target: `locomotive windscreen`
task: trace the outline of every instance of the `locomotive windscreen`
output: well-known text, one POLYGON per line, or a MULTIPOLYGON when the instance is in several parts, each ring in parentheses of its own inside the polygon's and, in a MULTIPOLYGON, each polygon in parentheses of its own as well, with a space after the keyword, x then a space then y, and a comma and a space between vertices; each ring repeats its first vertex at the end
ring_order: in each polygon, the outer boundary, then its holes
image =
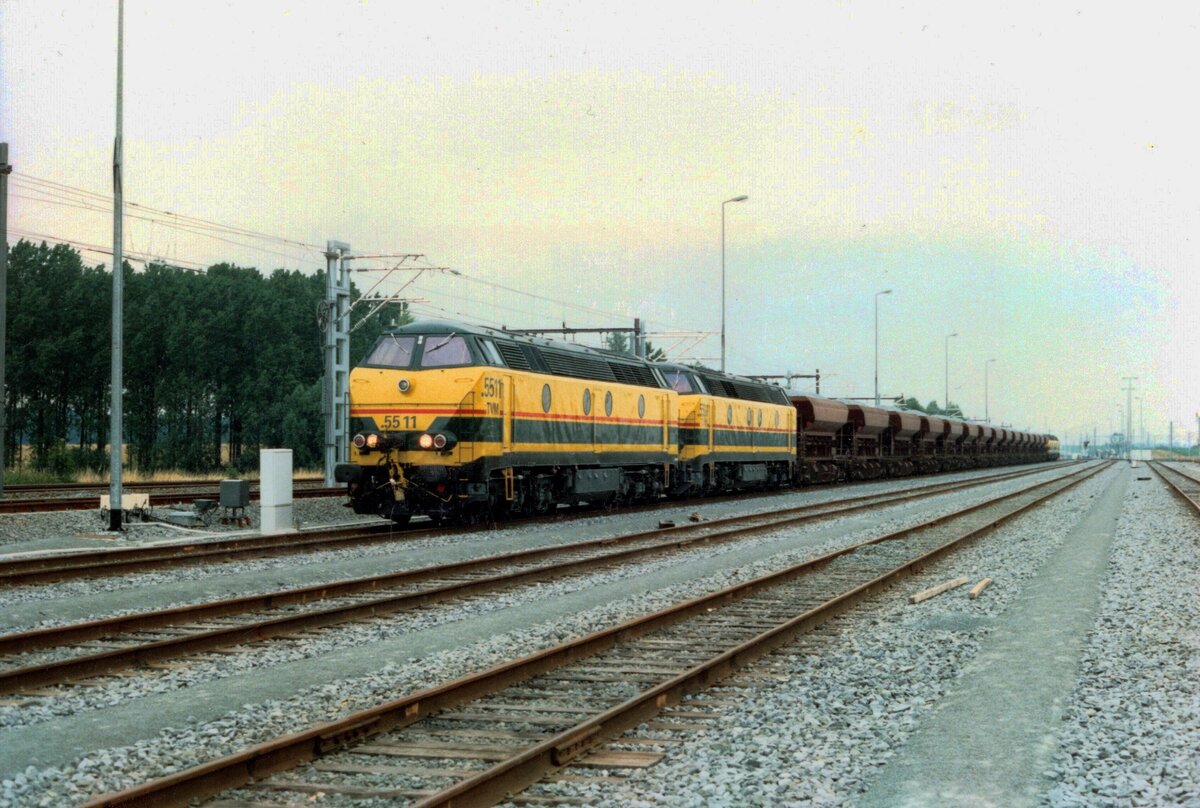
POLYGON ((416 343, 416 338, 412 336, 401 336, 390 334, 386 334, 381 337, 365 360, 363 364, 370 366, 398 368, 407 368, 411 367, 413 351, 416 343))

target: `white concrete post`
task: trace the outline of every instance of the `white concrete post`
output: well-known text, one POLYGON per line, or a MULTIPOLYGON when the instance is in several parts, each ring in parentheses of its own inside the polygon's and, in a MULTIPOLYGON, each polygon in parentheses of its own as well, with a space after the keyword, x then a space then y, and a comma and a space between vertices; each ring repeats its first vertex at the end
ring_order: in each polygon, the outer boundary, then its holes
POLYGON ((291 449, 262 449, 260 453, 260 476, 261 531, 264 535, 282 533, 294 531, 292 482, 293 476, 293 458, 291 449))

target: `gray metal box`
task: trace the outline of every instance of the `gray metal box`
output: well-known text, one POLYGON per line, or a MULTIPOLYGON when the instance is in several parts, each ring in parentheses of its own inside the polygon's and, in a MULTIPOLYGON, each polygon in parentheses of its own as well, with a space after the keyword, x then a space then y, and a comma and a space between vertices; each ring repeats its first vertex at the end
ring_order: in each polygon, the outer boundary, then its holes
POLYGON ((221 507, 230 508, 243 508, 248 506, 250 501, 250 485, 248 481, 242 480, 221 480, 219 488, 219 503, 221 507))

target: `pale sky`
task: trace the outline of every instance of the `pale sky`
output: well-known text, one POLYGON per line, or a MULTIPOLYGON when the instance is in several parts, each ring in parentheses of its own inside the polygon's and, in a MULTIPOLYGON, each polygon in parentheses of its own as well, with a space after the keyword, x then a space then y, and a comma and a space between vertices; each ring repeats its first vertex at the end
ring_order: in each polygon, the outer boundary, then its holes
MULTIPOLYGON (((721 201, 744 193, 750 199, 726 206, 729 370, 742 373, 823 372, 823 394, 873 395, 873 294, 892 288, 880 301, 880 393, 943 400, 945 335, 950 334, 950 395, 972 418, 984 415, 984 362, 991 357, 988 404, 992 420, 1075 439, 1081 432, 1120 430, 1121 376, 1136 375, 1147 431, 1161 437, 1174 418, 1178 443, 1195 430, 1200 400, 1200 288, 1194 232, 1200 227, 1200 128, 1196 116, 1200 7, 1188 4, 973 4, 969 3, 639 4, 216 2, 129 0, 126 5, 125 188, 128 201, 312 244, 336 237, 363 253, 419 252, 469 278, 423 276, 411 289, 420 313, 513 327, 622 325, 640 315, 653 331, 719 331, 721 201), (475 281, 500 284, 541 297, 509 293, 475 281)), ((116 1, 1 0, 0 10, 0 139, 10 142, 10 228, 90 244, 111 244, 111 215, 47 201, 22 176, 109 194, 114 116, 116 1)), ((317 267, 318 250, 245 239, 215 241, 168 225, 132 220, 125 249, 203 265, 225 260, 271 269, 317 267)), ((720 345, 713 335, 684 354, 716 360, 720 345)))

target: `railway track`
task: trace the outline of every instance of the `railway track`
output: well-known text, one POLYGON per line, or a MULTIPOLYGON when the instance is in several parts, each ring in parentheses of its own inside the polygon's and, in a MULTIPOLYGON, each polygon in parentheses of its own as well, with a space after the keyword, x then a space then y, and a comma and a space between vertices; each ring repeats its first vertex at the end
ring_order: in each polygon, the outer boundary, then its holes
MULTIPOLYGON (((5 484, 4 495, 21 495, 37 493, 72 492, 80 491, 106 493, 109 488, 108 482, 102 483, 47 483, 25 484, 5 484)), ((198 489, 215 486, 221 481, 218 479, 189 479, 191 480, 124 482, 125 488, 148 489, 198 489)), ((321 477, 296 477, 292 481, 298 485, 316 485, 323 481, 321 477)))
MULTIPOLYGON (((0 514, 7 513, 50 512, 56 511, 97 509, 99 501, 91 497, 79 496, 65 496, 63 497, 33 498, 20 497, 0 499, 0 514)), ((168 505, 199 498, 214 498, 218 495, 215 489, 204 490, 175 490, 169 493, 149 493, 150 506, 168 505)), ((331 488, 317 487, 298 487, 293 489, 293 498, 307 498, 337 496, 344 495, 346 490, 342 487, 331 488)), ((250 495, 252 501, 258 500, 260 493, 257 489, 252 489, 250 495)), ((126 492, 146 487, 141 484, 126 486, 126 492)))
POLYGON ((353 621, 374 619, 387 614, 542 581, 549 581, 668 556, 705 544, 727 542, 807 522, 914 501, 1029 474, 1025 471, 970 481, 944 482, 906 491, 861 496, 715 520, 664 527, 564 545, 553 545, 454 563, 314 585, 0 636, 0 695, 167 661, 186 655, 280 638, 306 640, 305 632, 353 621))
MULTIPOLYGON (((204 563, 220 563, 247 559, 324 550, 356 545, 461 533, 465 527, 432 528, 415 525, 405 529, 386 522, 377 526, 281 535, 248 537, 202 542, 100 550, 0 559, 0 586, 42 584, 62 580, 113 575, 204 563)), ((998 481, 1048 471, 1046 467, 1028 468, 972 479, 977 482, 998 481)), ((665 502, 630 510, 656 510, 666 507, 677 507, 679 503, 665 502)), ((955 484, 940 482, 909 489, 914 492, 955 484)), ((541 521, 565 518, 559 514, 530 521, 541 521)), ((577 516, 593 516, 596 512, 582 511, 577 516)))
POLYGON ((1175 495, 1181 499, 1196 515, 1200 517, 1200 480, 1191 474, 1165 464, 1160 461, 1152 461, 1146 464, 1157 473, 1167 484, 1175 495))
MULTIPOLYGON (((250 785, 250 790, 228 794, 222 805, 278 805, 304 801, 316 793, 405 800, 421 807, 491 805, 547 777, 570 777, 574 766, 628 767, 638 753, 605 748, 610 745, 660 747, 671 740, 622 737, 629 731, 667 711, 673 720, 682 716, 674 707, 685 697, 725 679, 826 620, 1108 467, 1103 464, 1076 470, 906 529, 876 537, 532 654, 254 747, 87 803, 88 807, 182 805, 250 785), (259 802, 265 793, 287 802, 259 802)), ((642 762, 657 753, 641 752, 642 762)))

